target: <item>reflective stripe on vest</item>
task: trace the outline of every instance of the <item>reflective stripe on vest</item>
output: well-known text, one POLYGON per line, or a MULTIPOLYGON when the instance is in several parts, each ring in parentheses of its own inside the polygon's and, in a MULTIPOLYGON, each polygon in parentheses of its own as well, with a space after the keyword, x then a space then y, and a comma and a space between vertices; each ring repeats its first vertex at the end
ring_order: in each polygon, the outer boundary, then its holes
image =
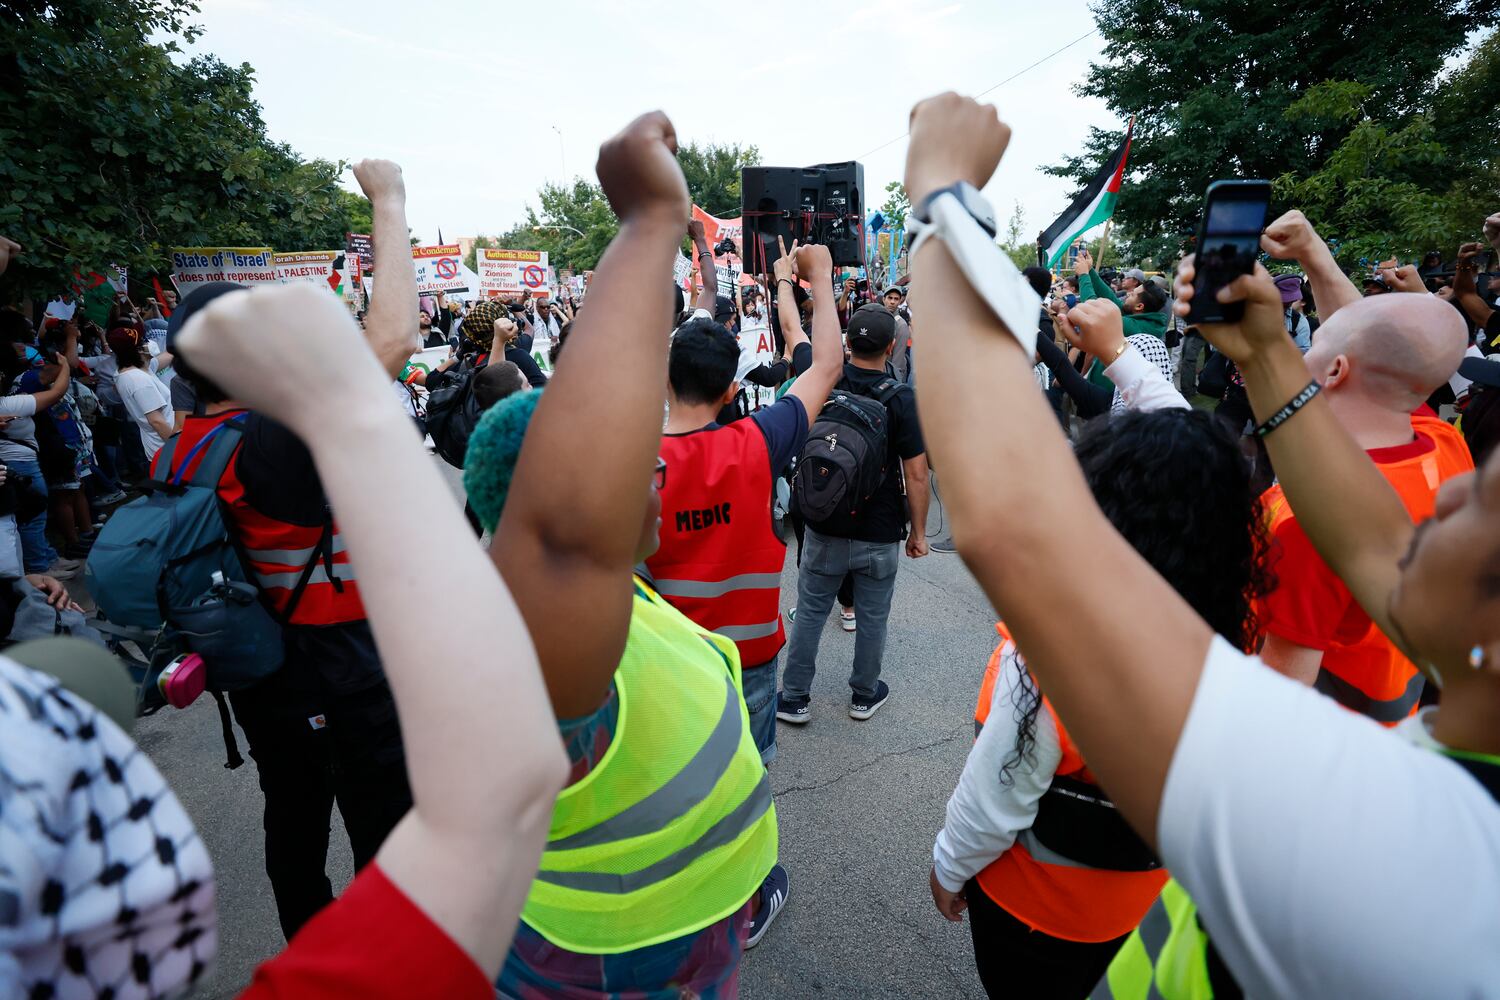
POLYGON ((1415 711, 1425 684, 1424 675, 1419 672, 1413 673, 1400 696, 1387 700, 1376 699, 1344 679, 1324 668, 1320 668, 1314 684, 1315 689, 1332 698, 1342 706, 1386 725, 1400 722, 1415 711))
POLYGON ((754 421, 738 421, 730 425, 663 437, 659 452, 672 471, 662 492, 660 546, 646 563, 661 596, 695 623, 736 643, 742 666, 756 666, 773 660, 786 641, 779 609, 782 571, 787 549, 775 532, 772 516, 773 479, 765 436, 754 421))
MULTIPOLYGON (((330 584, 334 579, 342 583, 357 579, 351 563, 334 563, 331 576, 327 567, 320 563, 313 567, 308 577, 309 587, 321 584, 330 584)), ((277 573, 262 573, 257 569, 253 572, 259 585, 264 589, 280 589, 293 590, 301 579, 305 570, 277 573)))
POLYGON ((1113 959, 1105 975, 1091 993, 1092 1000, 1213 1000, 1214 993, 1208 970, 1207 938, 1198 923, 1196 906, 1183 888, 1174 879, 1164 886, 1160 895, 1113 959))
MULTIPOLYGON (((317 550, 316 546, 294 549, 265 549, 245 548, 245 554, 251 559, 271 563, 294 565, 305 565, 317 550)), ((331 547, 332 553, 336 555, 347 550, 341 535, 335 534, 331 547)))
POLYGON ((692 623, 655 593, 638 582, 626 646, 613 680, 620 707, 610 747, 590 772, 557 796, 548 841, 521 918, 556 947, 583 954, 618 954, 687 935, 734 914, 753 895, 774 862, 777 851, 776 817, 769 780, 750 732, 735 644, 692 623))

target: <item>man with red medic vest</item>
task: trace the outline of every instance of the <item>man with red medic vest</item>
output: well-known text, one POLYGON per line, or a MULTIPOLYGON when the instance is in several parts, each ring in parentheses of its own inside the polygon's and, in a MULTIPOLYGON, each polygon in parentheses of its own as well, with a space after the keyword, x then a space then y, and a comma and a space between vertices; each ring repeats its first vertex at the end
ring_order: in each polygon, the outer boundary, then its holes
MULTIPOLYGON (((349 834, 356 870, 371 859, 390 830, 412 805, 396 711, 361 600, 357 581, 309 451, 288 428, 237 403, 178 354, 178 370, 196 389, 199 414, 187 418, 168 455, 175 471, 189 476, 210 449, 199 445, 224 433, 238 436, 238 445, 217 486, 229 526, 264 600, 284 624, 285 666, 252 688, 230 694, 234 715, 247 739, 264 797, 265 858, 283 932, 288 940, 333 897, 325 869, 331 809, 336 801, 349 834)), ((410 256, 400 167, 386 161, 362 161, 353 171, 372 204, 377 255, 382 259, 365 325, 371 346, 393 379, 414 350, 417 335, 415 275, 410 256)), ((213 299, 243 287, 220 281, 196 288, 173 313, 168 340, 173 343, 187 319, 213 299)), ((155 468, 153 478, 166 479, 170 470, 155 468)))
MULTIPOLYGON (((696 624, 735 641, 740 655, 744 694, 756 745, 767 765, 775 758, 777 657, 786 640, 778 604, 786 546, 772 523, 773 479, 801 450, 810 427, 842 373, 843 351, 833 292, 831 255, 825 246, 795 246, 775 262, 779 319, 796 368, 806 368, 783 398, 739 421, 721 426, 715 417, 740 388, 734 380, 740 354, 736 338, 714 320, 696 315, 674 332, 669 357, 669 413, 660 451, 668 472, 661 493, 661 545, 646 564, 658 593, 696 624), (809 284, 814 305, 812 344, 808 347, 792 292, 798 278, 809 284)), ((787 875, 778 863, 761 889, 747 947, 757 944, 786 895, 787 875)))

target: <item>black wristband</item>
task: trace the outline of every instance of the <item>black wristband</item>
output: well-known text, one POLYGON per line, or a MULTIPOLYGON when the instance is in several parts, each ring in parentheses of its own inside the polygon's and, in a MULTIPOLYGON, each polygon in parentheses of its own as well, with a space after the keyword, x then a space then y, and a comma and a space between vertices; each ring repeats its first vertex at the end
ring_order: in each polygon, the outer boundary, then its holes
POLYGON ((1289 402, 1265 421, 1255 428, 1255 435, 1260 438, 1264 438, 1284 423, 1309 402, 1321 391, 1321 385, 1317 380, 1313 380, 1289 402))

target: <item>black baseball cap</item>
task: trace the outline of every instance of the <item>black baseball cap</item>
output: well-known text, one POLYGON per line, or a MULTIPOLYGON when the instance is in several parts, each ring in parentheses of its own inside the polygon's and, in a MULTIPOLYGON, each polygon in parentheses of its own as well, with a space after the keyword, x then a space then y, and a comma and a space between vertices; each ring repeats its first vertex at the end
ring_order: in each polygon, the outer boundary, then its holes
POLYGON ((895 340, 895 317, 882 305, 872 303, 860 307, 850 317, 847 330, 847 336, 850 347, 864 355, 884 350, 895 340))
POLYGON ((188 295, 182 298, 168 321, 167 334, 167 351, 177 353, 176 340, 181 330, 190 318, 209 303, 220 296, 233 291, 245 290, 247 286, 232 282, 210 282, 192 290, 188 295))
POLYGON ((727 322, 735 316, 734 300, 727 295, 718 295, 715 301, 714 320, 722 324, 727 322))

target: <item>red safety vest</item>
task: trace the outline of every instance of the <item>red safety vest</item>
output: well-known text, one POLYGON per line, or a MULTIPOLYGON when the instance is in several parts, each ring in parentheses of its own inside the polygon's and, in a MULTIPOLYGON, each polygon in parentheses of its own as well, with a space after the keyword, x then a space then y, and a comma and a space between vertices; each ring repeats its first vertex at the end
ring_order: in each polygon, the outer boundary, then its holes
MULTIPOLYGON (((245 568, 276 612, 284 615, 298 581, 314 560, 306 587, 287 624, 317 626, 360 621, 366 619, 353 569, 333 519, 316 525, 299 525, 276 520, 252 508, 245 499, 245 489, 237 474, 238 447, 218 485, 218 495, 225 505, 228 521, 244 558, 249 561, 245 568)), ((194 446, 219 424, 246 411, 234 410, 206 417, 187 418, 173 454, 189 458, 184 475, 190 474, 205 452, 193 456, 194 446)), ((164 479, 153 467, 153 478, 164 479)))
MULTIPOLYGON (((1170 877, 1167 870, 1121 871, 1092 867, 1054 855, 1032 838, 1024 831, 1004 854, 977 874, 976 881, 990 899, 1027 925, 1053 937, 1080 942, 1105 942, 1128 933, 1138 925, 1170 877), (1026 845, 1030 839, 1036 852, 1050 859, 1040 861, 1026 845)), ((1063 754, 1055 775, 1098 785, 1048 700, 1043 696, 1042 704, 1056 728, 1063 754)), ((986 667, 975 712, 976 734, 987 719, 1004 651, 1014 642, 1003 623, 996 624, 1001 640, 986 667)))
POLYGON ((743 667, 772 662, 786 642, 779 609, 780 581, 787 548, 774 531, 771 512, 773 486, 768 449, 760 427, 750 419, 711 429, 663 437, 659 451, 669 468, 662 500, 660 547, 647 561, 657 592, 693 622, 736 642, 743 667))

